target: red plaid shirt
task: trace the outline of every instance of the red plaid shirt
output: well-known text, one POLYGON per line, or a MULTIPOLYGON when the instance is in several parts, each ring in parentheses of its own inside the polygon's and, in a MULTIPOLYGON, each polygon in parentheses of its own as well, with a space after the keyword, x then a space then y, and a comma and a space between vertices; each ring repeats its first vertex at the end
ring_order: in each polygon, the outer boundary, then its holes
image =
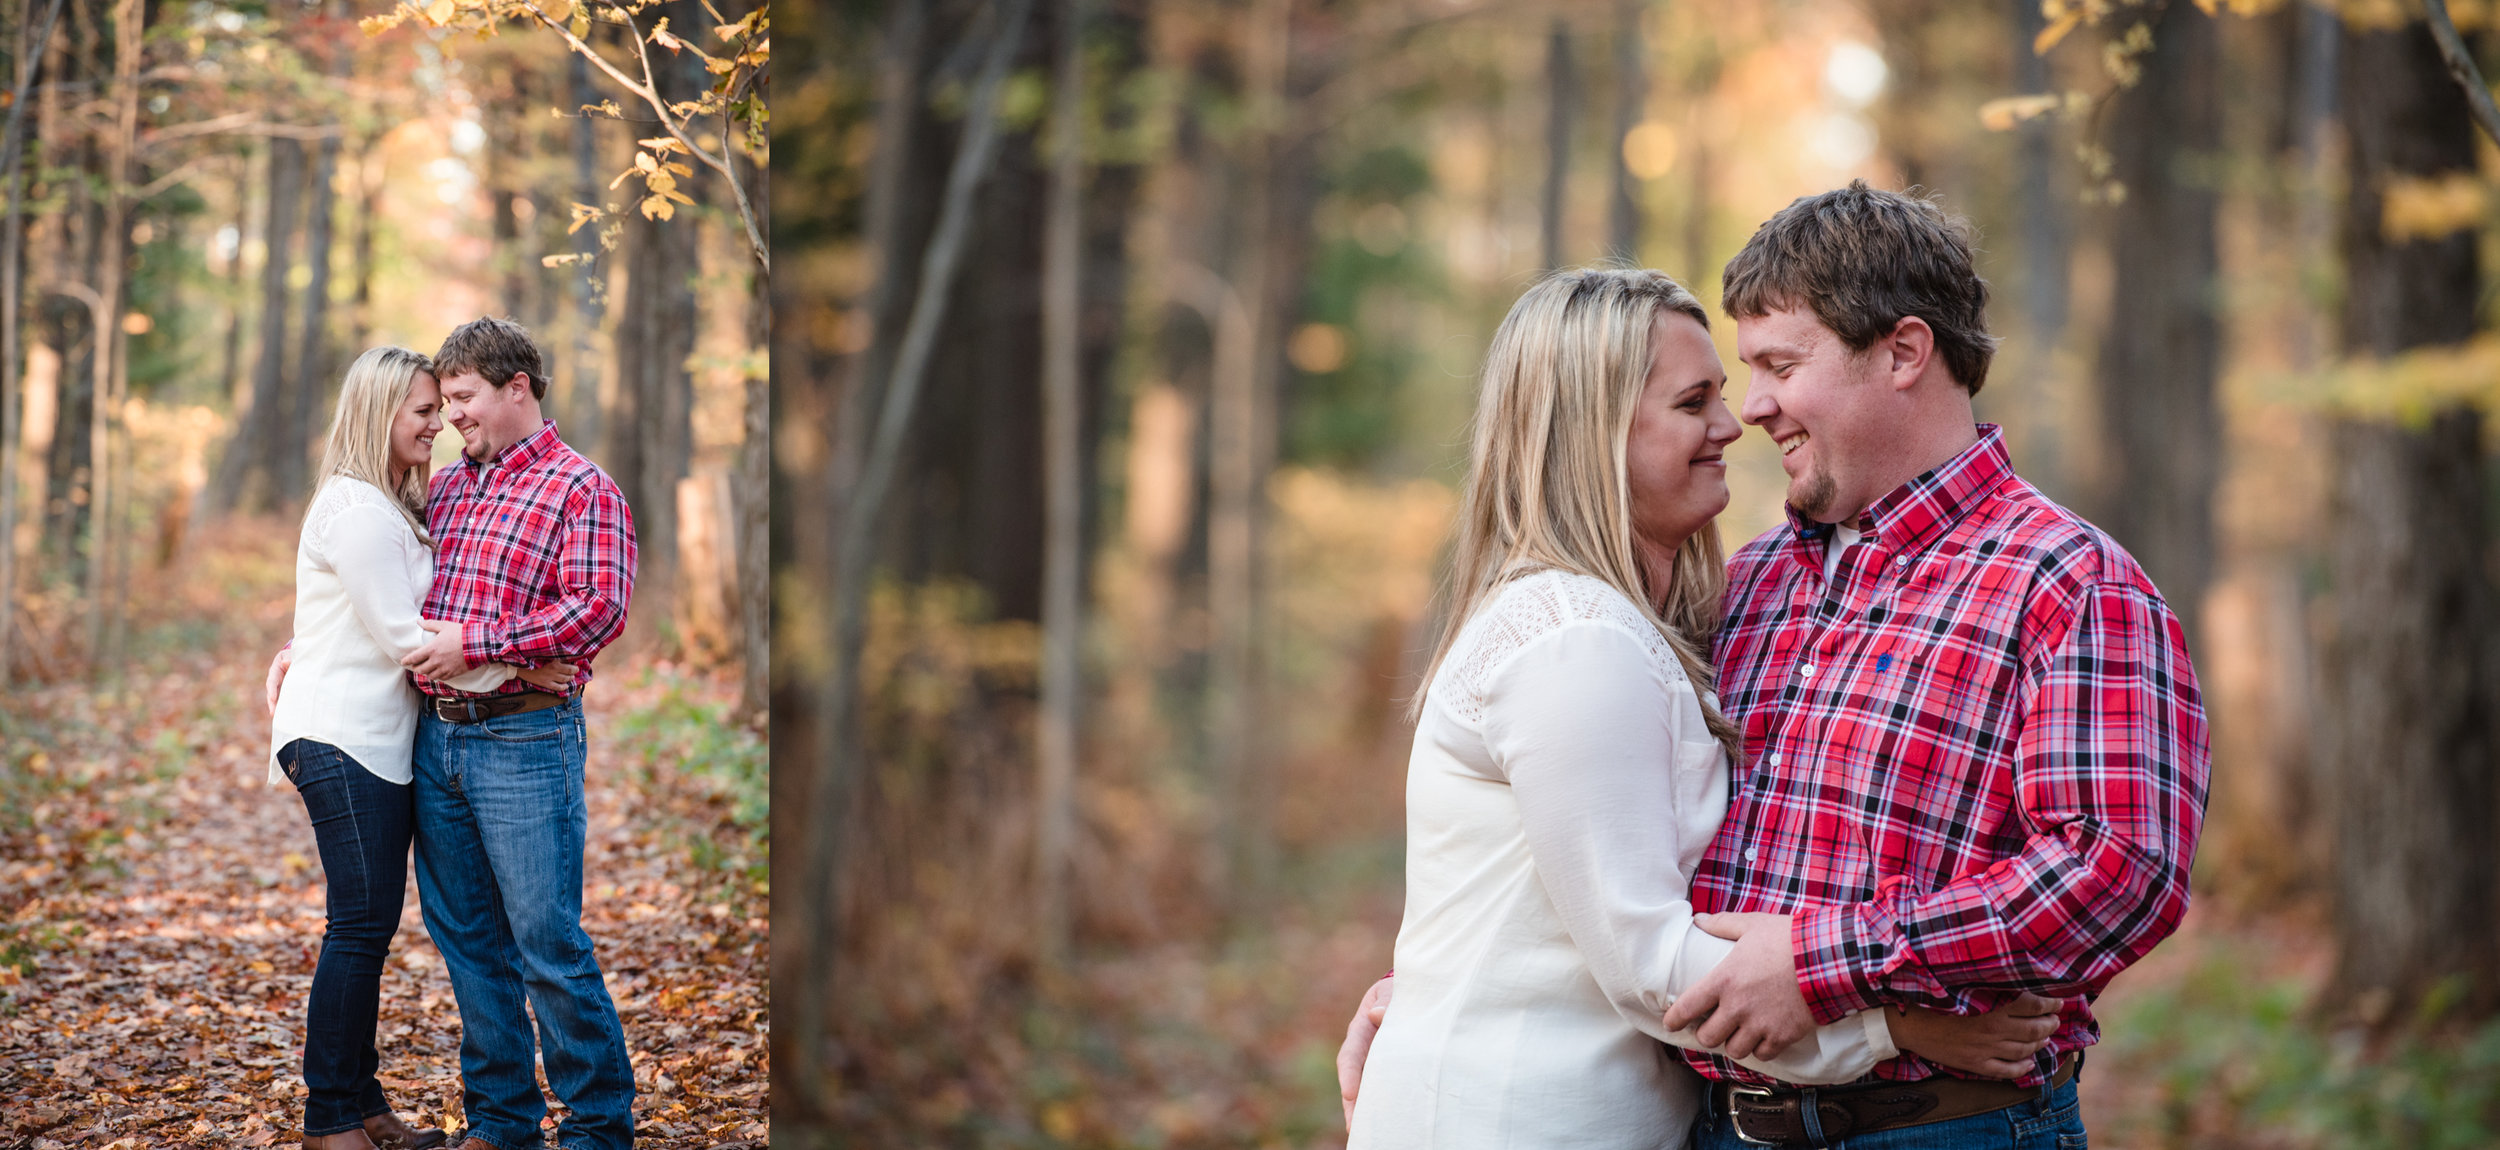
MULTIPOLYGON (((468 623, 463 652, 472 665, 501 662, 530 666, 557 659, 579 663, 576 694, 592 679, 591 657, 621 633, 631 598, 638 549, 626 499, 607 475, 560 440, 552 420, 537 432, 507 448, 489 465, 464 458, 433 475, 426 520, 437 541, 435 574, 424 608, 425 618, 468 623)), ((440 683, 419 679, 420 690, 439 696, 464 696, 440 683)), ((508 694, 532 688, 515 678, 499 689, 508 694)))
MULTIPOLYGON (((2205 717, 2179 624, 2137 564, 2114 541, 2013 474, 1997 428, 1983 425, 1979 443, 1868 507, 1827 588, 1822 568, 1830 527, 1797 518, 1751 542, 1730 561, 1726 621, 1715 645, 1723 704, 1744 730, 1748 764, 1735 770, 1731 812, 1696 873, 1691 896, 1698 910, 1793 913, 1792 946, 1802 993, 1820 1023, 1888 1003, 1962 1011, 1991 1008, 2021 990, 2090 997, 2174 930, 2183 916, 2211 765, 2205 717)), ((2042 1060, 2094 1043, 2099 1029, 2082 1000, 2069 1007, 2042 1060)), ((1878 1078, 1915 1079, 1951 1072, 1907 1054, 1875 1067, 1878 1078)), ((1690 1063, 1711 1079, 1767 1080, 1726 1060, 1686 1051, 1690 1063)))

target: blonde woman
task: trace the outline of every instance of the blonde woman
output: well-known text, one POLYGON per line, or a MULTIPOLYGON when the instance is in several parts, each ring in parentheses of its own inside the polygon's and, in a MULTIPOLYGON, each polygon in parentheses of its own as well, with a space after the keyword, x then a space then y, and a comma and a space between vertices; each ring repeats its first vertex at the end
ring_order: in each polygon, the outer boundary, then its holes
MULTIPOLYGON (((428 638, 418 614, 434 569, 423 513, 432 442, 443 426, 439 388, 428 357, 403 347, 377 347, 362 354, 347 372, 327 440, 317 492, 306 512, 298 552, 295 628, 282 685, 274 685, 269 782, 292 781, 310 814, 327 885, 327 924, 307 1006, 305 1144, 306 1150, 420 1150, 445 1142, 443 1130, 411 1128, 387 1104, 376 1077, 379 1059, 374 1046, 381 969, 401 914, 412 834, 411 755, 420 697, 398 661, 428 638)), ((505 664, 484 665, 452 682, 463 690, 488 691, 518 674, 561 693, 575 669, 559 662, 527 673, 505 664)))
MULTIPOLYGON (((1408 774, 1407 912, 1396 942, 1394 990, 1351 1107, 1351 1150, 1537 1146, 1682 1147, 1699 1105, 1699 1080, 1661 1044, 1696 1045, 1660 1021, 1675 996, 1733 948, 1695 926, 1686 884, 1727 810, 1730 755, 1740 753, 1740 732, 1717 710, 1705 651, 1725 575, 1714 520, 1728 500, 1722 449, 1741 433, 1721 396, 1726 380, 1698 301, 1655 271, 1602 269, 1560 272, 1529 289, 1497 330, 1483 371, 1445 628, 1428 671, 1408 774)), ((1801 1085, 1848 1082, 1907 1045, 1957 1065, 2036 1046, 2049 1027, 2011 1011, 1961 1020, 1935 1014, 1889 1025, 1882 1010, 1848 1016, 1752 1067, 1801 1085)))

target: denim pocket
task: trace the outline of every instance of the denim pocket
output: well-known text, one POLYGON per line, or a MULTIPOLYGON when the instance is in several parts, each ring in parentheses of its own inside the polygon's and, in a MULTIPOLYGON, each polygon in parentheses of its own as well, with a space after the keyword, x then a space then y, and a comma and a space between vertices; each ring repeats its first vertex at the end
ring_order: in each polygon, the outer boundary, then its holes
POLYGON ((2014 1132, 2017 1143, 2026 1142, 2042 1134, 2056 1133, 2061 1150, 2065 1147, 2065 1141, 2070 1135, 2079 1139, 2081 1135, 2067 1129, 2072 1127, 2080 1131, 2080 1101, 2069 1094, 2065 1103, 2036 1118, 2016 1123, 2014 1132))
POLYGON ((477 725, 477 730, 491 738, 507 743, 533 743, 557 740, 565 736, 569 727, 560 708, 487 719, 477 725))

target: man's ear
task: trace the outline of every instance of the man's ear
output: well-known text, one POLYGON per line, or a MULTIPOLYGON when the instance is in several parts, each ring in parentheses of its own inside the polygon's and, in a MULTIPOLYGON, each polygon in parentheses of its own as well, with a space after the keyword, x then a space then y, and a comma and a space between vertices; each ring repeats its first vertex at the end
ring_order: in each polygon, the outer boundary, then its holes
POLYGON ((517 385, 525 391, 530 387, 530 378, 526 372, 516 372, 509 378, 503 382, 502 387, 508 388, 517 385))
POLYGON ((1931 326, 1918 316, 1903 316, 1883 341, 1882 353, 1886 355, 1891 384, 1897 390, 1905 390, 1921 378, 1935 353, 1935 336, 1931 326))

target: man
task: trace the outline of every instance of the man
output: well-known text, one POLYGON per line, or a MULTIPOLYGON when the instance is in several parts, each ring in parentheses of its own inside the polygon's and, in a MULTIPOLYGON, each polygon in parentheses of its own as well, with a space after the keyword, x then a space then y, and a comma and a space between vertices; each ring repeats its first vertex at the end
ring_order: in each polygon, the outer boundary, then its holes
MULTIPOLYGON (((1739 356, 1753 371, 1742 416, 1781 446, 1790 522, 1751 542, 1730 561, 1725 622, 1715 644, 1723 705, 1746 733, 1730 813, 1693 879, 1692 900, 1738 948, 1668 1011, 1666 1026, 1692 1026, 1721 1053, 1680 1052, 1711 1086, 1694 1145, 2010 1146, 2018 1135, 2083 1145, 2073 1080, 2098 1031, 2086 1002, 2179 924, 2211 766, 2204 716, 2179 623, 2125 550, 2013 474, 1997 428, 1977 425, 1970 407, 1994 352, 1965 226, 1927 202, 1858 183, 1793 203, 1764 225, 1724 271, 1724 307, 1737 320, 1739 356), (1879 1064, 1863 1086, 1789 1089, 1735 1064, 1733 1057, 1775 1053, 1819 1023, 1874 1008, 1990 1009, 2021 991, 2075 997, 2032 1071, 2010 1084, 1968 1080, 1908 1055, 1879 1064)), ((1349 1099, 1390 983, 1384 979, 1351 1024, 1339 1067, 1349 1099)))
POLYGON ((533 1064, 543 1060, 548 1082, 569 1109, 557 1141, 576 1150, 621 1150, 632 1145, 634 1082, 620 1022, 580 919, 586 822, 583 791, 586 739, 579 693, 593 677, 592 658, 623 630, 638 554, 628 505, 610 477, 565 444, 540 407, 549 383, 540 352, 523 328, 509 321, 483 317, 453 330, 434 357, 446 418, 464 437, 463 459, 432 477, 426 519, 436 542, 435 575, 422 612, 433 639, 404 659, 425 696, 413 752, 416 874, 426 928, 443 956, 461 1014, 466 1150, 518 1150, 539 1145, 547 1108, 533 1064), (528 666, 555 659, 579 665, 570 694, 544 694, 515 678, 491 695, 471 695, 443 684, 473 665, 496 662, 528 666))

